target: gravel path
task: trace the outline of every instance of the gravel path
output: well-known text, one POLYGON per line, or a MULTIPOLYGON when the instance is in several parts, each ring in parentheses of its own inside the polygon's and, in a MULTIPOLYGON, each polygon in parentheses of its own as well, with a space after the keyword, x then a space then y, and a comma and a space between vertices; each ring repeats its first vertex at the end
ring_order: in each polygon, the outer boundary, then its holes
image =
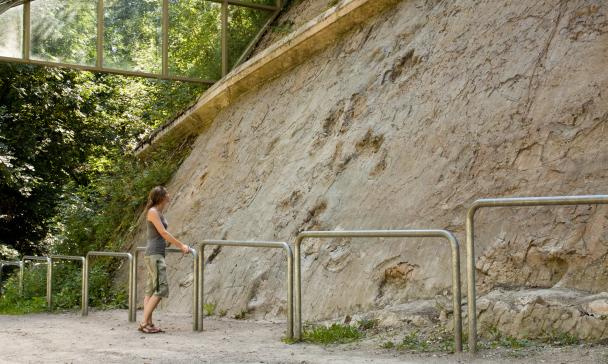
POLYGON ((285 325, 278 323, 211 319, 205 320, 205 333, 195 333, 191 331, 190 315, 160 313, 158 322, 167 332, 162 334, 146 335, 136 331, 136 324, 127 323, 127 311, 94 311, 85 319, 74 313, 48 314, 35 314, 24 316, 0 316, 0 363, 30 363, 34 362, 57 363, 123 363, 127 362, 142 363, 315 363, 467 363, 536 363, 544 361, 548 363, 601 363, 607 360, 605 347, 585 348, 547 349, 547 351, 525 353, 524 357, 514 357, 505 353, 486 353, 473 362, 470 357, 441 354, 410 354, 380 349, 377 343, 363 342, 347 345, 325 347, 307 344, 288 345, 280 341, 285 325))

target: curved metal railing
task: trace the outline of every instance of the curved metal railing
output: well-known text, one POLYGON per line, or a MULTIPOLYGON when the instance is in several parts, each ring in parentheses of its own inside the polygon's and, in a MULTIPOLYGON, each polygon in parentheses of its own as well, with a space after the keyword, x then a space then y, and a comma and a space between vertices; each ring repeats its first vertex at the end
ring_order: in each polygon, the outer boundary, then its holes
POLYGON ((361 230, 339 231, 304 231, 297 236, 294 246, 295 256, 295 310, 297 327, 296 332, 296 339, 300 340, 302 336, 302 317, 301 310, 302 304, 301 283, 301 243, 306 239, 313 238, 420 238, 436 237, 446 239, 450 245, 452 258, 452 286, 454 321, 454 328, 455 348, 456 352, 462 352, 462 334, 461 301, 460 264, 459 243, 453 234, 447 230, 431 229, 410 229, 408 230, 361 230))
POLYGON ((476 285, 474 239, 474 220, 476 212, 482 208, 507 207, 559 206, 599 204, 608 204, 608 195, 582 195, 578 196, 559 196, 537 197, 492 198, 476 200, 467 211, 466 225, 467 272, 468 326, 469 338, 468 343, 470 352, 473 353, 477 351, 477 328, 476 305, 476 285))
MULTIPOLYGON (((192 312, 193 320, 192 325, 193 331, 202 331, 202 326, 200 329, 198 319, 201 309, 198 299, 199 299, 198 290, 199 285, 198 281, 199 277, 198 272, 198 253, 196 249, 190 248, 190 252, 193 257, 193 281, 192 288, 193 290, 192 295, 193 299, 192 308, 192 312)), ((135 249, 133 265, 133 272, 131 276, 133 291, 133 302, 135 306, 135 316, 137 311, 137 277, 138 257, 138 253, 145 251, 147 247, 139 247, 135 249)), ((181 250, 176 248, 166 248, 166 252, 173 253, 181 253, 181 250)))
POLYGON ((88 313, 89 282, 88 281, 90 261, 91 257, 96 256, 123 258, 128 260, 129 264, 128 275, 129 273, 128 282, 128 318, 129 322, 135 322, 136 319, 135 314, 133 298, 133 286, 132 275, 134 270, 133 263, 133 257, 131 253, 121 252, 114 252, 92 251, 87 253, 85 263, 85 276, 83 280, 84 288, 83 286, 84 299, 84 303, 82 315, 87 317, 88 313))
MULTIPOLYGON (((287 260, 287 272, 286 276, 287 282, 287 330, 286 334, 289 339, 293 338, 293 324, 294 320, 293 311, 293 255, 291 247, 285 242, 259 241, 231 240, 205 240, 199 244, 200 248, 199 259, 199 303, 204 304, 204 247, 209 245, 241 247, 260 248, 275 248, 282 249, 286 252, 287 260)), ((199 311, 199 329, 203 330, 203 314, 199 311)))

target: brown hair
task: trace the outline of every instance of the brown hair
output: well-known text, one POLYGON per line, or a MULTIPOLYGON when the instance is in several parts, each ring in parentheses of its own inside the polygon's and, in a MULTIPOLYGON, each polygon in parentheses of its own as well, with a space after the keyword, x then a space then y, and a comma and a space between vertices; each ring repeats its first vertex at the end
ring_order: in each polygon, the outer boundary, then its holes
POLYGON ((167 192, 166 188, 163 186, 155 186, 150 192, 148 196, 148 202, 146 206, 146 211, 150 209, 152 207, 156 206, 162 202, 166 197, 168 193, 167 192))

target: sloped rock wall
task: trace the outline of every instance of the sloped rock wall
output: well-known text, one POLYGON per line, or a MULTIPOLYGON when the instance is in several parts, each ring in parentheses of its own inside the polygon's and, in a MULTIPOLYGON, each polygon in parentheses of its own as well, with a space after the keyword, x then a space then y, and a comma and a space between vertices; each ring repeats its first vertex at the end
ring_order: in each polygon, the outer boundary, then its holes
MULTIPOLYGON (((310 229, 405 228, 448 228, 463 242, 465 210, 476 198, 487 197, 607 193, 608 181, 608 4, 600 0, 544 1, 406 1, 348 34, 343 40, 227 106, 196 141, 192 154, 183 164, 168 187, 174 199, 166 214, 172 231, 186 243, 211 238, 292 240, 299 231, 310 229)), ((498 287, 572 287, 594 293, 608 290, 608 207, 585 206, 564 208, 487 209, 477 215, 478 275, 481 294, 498 287)), ((441 241, 432 239, 395 241, 366 239, 322 241, 313 239, 303 243, 304 320, 329 318, 349 312, 368 310, 409 300, 450 294, 449 248, 441 241)), ((225 248, 215 250, 209 260, 205 290, 207 300, 230 315, 246 310, 256 317, 283 318, 285 313, 284 258, 283 252, 225 248)), ((189 259, 170 257, 171 296, 164 308, 186 312, 191 309, 189 259)), ((143 233, 136 242, 144 244, 143 233)))

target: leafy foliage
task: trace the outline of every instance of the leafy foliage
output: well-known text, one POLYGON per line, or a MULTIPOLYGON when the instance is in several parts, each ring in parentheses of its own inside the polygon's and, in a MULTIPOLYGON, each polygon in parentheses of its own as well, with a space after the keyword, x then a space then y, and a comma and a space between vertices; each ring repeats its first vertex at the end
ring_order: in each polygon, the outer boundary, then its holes
MULTIPOLYGON (((125 248, 138 224, 148 191, 155 185, 166 184, 189 151, 191 139, 159 148, 146 160, 140 160, 129 154, 138 140, 165 121, 176 116, 205 90, 205 86, 179 82, 170 82, 26 65, 0 64, 0 259, 14 255, 16 250, 21 254, 59 254, 84 255, 87 251, 103 249, 116 250, 125 248)), ((158 73, 160 67, 160 2, 156 0, 106 0, 104 27, 104 66, 158 73)), ((220 7, 212 2, 200 0, 170 0, 170 73, 217 80, 220 76, 220 7)), ((88 2, 32 1, 32 56, 37 59, 93 65, 97 49, 93 40, 96 30, 95 7, 88 2)), ((229 26, 231 30, 228 49, 232 66, 269 16, 269 12, 230 6, 229 26)), ((19 298, 15 275, 6 282, 4 295, 0 300, 0 312, 33 312, 45 308, 40 299, 45 279, 44 270, 35 269, 26 275, 26 286, 32 288, 32 293, 19 298)), ((113 305, 122 302, 123 290, 110 286, 110 276, 119 267, 115 259, 98 259, 91 268, 91 305, 113 305)), ((70 264, 57 266, 54 277, 61 282, 54 297, 57 308, 70 308, 79 305, 80 268, 70 264)), ((256 3, 274 4, 274 0, 251 0, 256 3)))
MULTIPOLYGON (((8 279, 4 287, 3 294, 0 298, 0 314, 24 314, 45 311, 47 307, 46 302, 46 264, 32 266, 28 265, 23 276, 23 297, 19 292, 19 282, 17 272, 8 279)), ((81 305, 81 266, 74 263, 65 262, 61 264, 54 265, 54 277, 53 308, 58 310, 79 309, 81 305)), ((93 267, 89 273, 89 305, 104 308, 127 308, 127 283, 122 284, 116 287, 112 286, 112 282, 108 277, 107 267, 102 264, 93 267)))
POLYGON ((148 160, 140 160, 133 156, 124 156, 119 160, 114 160, 105 173, 100 175, 86 186, 73 186, 65 196, 60 205, 62 213, 57 216, 51 235, 54 251, 64 254, 84 255, 87 251, 101 249, 120 250, 129 242, 138 224, 149 190, 156 185, 166 184, 182 161, 190 152, 190 140, 186 140, 177 145, 166 145, 156 150, 148 160))
MULTIPOLYGON (((38 253, 48 250, 48 244, 41 244, 47 235, 47 230, 54 216, 76 206, 88 191, 97 190, 98 194, 106 192, 91 184, 95 181, 107 181, 110 185, 105 191, 117 190, 125 180, 112 177, 133 173, 136 163, 133 158, 124 156, 141 136, 179 109, 190 103, 194 95, 201 91, 200 86, 151 81, 39 67, 0 64, 0 243, 24 253, 38 253), (66 201, 75 202, 74 206, 66 205, 66 201)), ((137 190, 144 197, 146 191, 137 190)), ((98 206, 91 206, 93 214, 98 206)))
POLYGON ((52 69, 0 64, 0 181, 0 235, 3 243, 24 252, 34 252, 39 250, 37 244, 46 234, 45 226, 51 217, 64 184, 71 180, 84 185, 87 180, 87 169, 84 165, 89 157, 97 154, 100 145, 121 143, 120 139, 114 136, 114 125, 103 118, 107 112, 100 109, 99 104, 111 99, 114 95, 114 89, 97 83, 93 75, 52 69))

